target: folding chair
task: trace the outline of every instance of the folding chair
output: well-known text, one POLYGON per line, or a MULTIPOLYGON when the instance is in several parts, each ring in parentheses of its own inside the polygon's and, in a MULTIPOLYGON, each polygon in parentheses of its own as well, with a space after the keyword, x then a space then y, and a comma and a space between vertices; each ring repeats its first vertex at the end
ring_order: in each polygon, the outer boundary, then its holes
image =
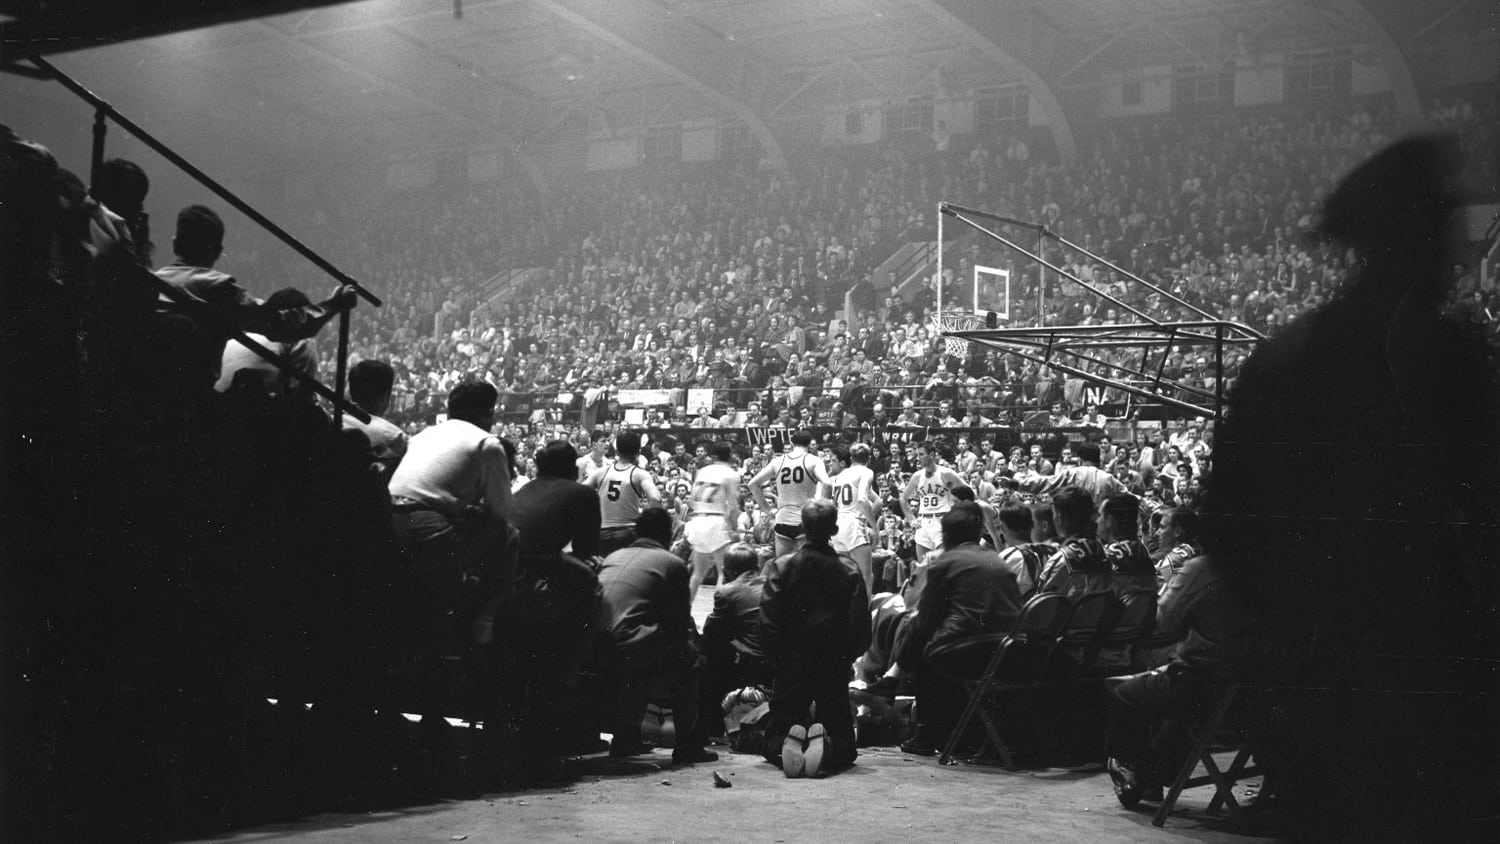
POLYGON ((1082 595, 1073 600, 1073 608, 1068 621, 1059 637, 1057 652, 1059 658, 1066 657, 1072 664, 1062 661, 1058 667, 1065 676, 1092 666, 1099 652, 1102 640, 1110 635, 1118 615, 1119 604, 1112 592, 1102 591, 1082 595))
POLYGON ((1185 725, 1194 741, 1192 750, 1177 772, 1176 776, 1161 805, 1153 817, 1152 824, 1161 828, 1170 814, 1183 790, 1211 784, 1216 790, 1208 808, 1209 812, 1217 812, 1221 805, 1226 807, 1238 831, 1245 834, 1250 831, 1249 819, 1232 794, 1233 785, 1242 780, 1261 775, 1263 769, 1257 764, 1249 764, 1255 750, 1248 741, 1243 741, 1229 767, 1221 771, 1210 752, 1210 747, 1239 691, 1239 685, 1235 683, 1225 688, 1207 719, 1198 725, 1185 725), (1201 762, 1207 773, 1201 776, 1191 776, 1201 762))
POLYGON ((1131 650, 1152 634, 1158 598, 1157 593, 1147 590, 1128 593, 1118 599, 1117 611, 1112 628, 1107 635, 1101 637, 1095 659, 1087 668, 1094 676, 1115 674, 1130 665, 1131 650))
POLYGON ((971 695, 962 715, 947 741, 939 758, 940 764, 952 764, 953 752, 964 731, 978 712, 984 726, 988 743, 994 746, 1005 768, 1015 770, 1013 757, 1000 735, 994 719, 984 706, 984 702, 996 691, 1037 686, 1039 677, 1051 660, 1061 632, 1073 611, 1073 604, 1062 594, 1050 593, 1035 596, 1025 604, 1009 633, 999 639, 983 674, 976 680, 964 680, 971 695))

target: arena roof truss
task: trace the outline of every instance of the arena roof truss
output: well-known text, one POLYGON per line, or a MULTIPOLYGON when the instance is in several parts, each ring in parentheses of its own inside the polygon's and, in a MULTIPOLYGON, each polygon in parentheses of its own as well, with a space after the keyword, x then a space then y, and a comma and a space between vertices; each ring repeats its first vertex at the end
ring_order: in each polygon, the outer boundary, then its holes
MULTIPOLYGON (((1029 360, 1104 387, 1201 416, 1223 417, 1225 349, 1254 346, 1266 336, 1249 326, 1224 319, 1074 243, 1043 225, 942 202, 939 208, 938 243, 944 243, 943 218, 950 217, 983 236, 1014 251, 1099 300, 1110 303, 1136 318, 1136 322, 1101 325, 1090 324, 951 328, 942 332, 945 337, 972 342, 1029 360), (1001 226, 1022 228, 1081 254, 1119 274, 1127 283, 1145 288, 1189 318, 1164 320, 1089 282, 999 232, 1001 226), (1213 350, 1214 383, 1211 388, 1166 375, 1166 365, 1175 350, 1213 350), (1119 354, 1138 350, 1138 355, 1119 354)), ((983 314, 964 314, 970 325, 984 321, 983 314)))

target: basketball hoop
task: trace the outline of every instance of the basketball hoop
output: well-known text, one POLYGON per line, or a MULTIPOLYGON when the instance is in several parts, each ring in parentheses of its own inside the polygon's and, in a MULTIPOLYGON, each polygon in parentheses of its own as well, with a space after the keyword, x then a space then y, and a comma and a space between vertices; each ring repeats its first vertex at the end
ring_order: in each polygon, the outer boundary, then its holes
MULTIPOLYGON (((936 313, 930 321, 931 328, 940 334, 947 335, 955 331, 975 330, 985 327, 985 318, 966 310, 949 310, 936 313)), ((945 335, 945 350, 948 355, 966 361, 969 357, 971 343, 967 340, 945 335)))

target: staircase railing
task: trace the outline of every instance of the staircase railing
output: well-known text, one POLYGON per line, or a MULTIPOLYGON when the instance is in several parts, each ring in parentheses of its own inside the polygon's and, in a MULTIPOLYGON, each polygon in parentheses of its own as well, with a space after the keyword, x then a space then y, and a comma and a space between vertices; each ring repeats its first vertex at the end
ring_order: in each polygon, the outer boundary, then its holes
MULTIPOLYGON (((353 287, 358 295, 373 306, 380 307, 383 301, 354 278, 345 273, 319 254, 117 110, 113 106, 63 71, 39 56, 30 56, 29 62, 95 108, 91 160, 90 183, 98 183, 103 162, 108 120, 113 122, 211 191, 254 222, 342 284, 353 287)), ((309 383, 314 391, 331 401, 335 409, 334 425, 339 425, 344 412, 363 422, 369 422, 369 415, 346 400, 348 343, 351 311, 345 310, 339 314, 339 336, 335 387, 331 389, 306 373, 296 370, 286 358, 271 351, 231 326, 231 335, 258 356, 309 383)), ((157 278, 158 286, 170 297, 176 289, 157 278)))

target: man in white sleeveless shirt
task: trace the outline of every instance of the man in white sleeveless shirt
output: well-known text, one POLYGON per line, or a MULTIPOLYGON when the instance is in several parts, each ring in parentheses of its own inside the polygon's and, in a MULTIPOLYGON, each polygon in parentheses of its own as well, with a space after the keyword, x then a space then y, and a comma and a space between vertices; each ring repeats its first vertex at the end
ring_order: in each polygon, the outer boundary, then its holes
POLYGON ((965 485, 963 479, 952 469, 938 464, 937 446, 924 442, 916 444, 915 448, 921 468, 914 472, 903 493, 901 500, 909 526, 914 527, 918 562, 929 552, 942 547, 941 519, 953 506, 952 489, 965 485))
POLYGON ((649 506, 662 506, 662 497, 651 473, 638 467, 641 442, 640 432, 628 431, 616 435, 616 457, 612 463, 590 474, 584 484, 598 490, 601 516, 600 557, 606 557, 614 551, 628 546, 635 541, 634 524, 641 512, 649 506))
POLYGON ((792 446, 789 451, 774 458, 749 481, 749 485, 767 512, 775 511, 773 532, 776 556, 792 553, 799 546, 802 534, 801 513, 804 504, 815 497, 819 483, 831 485, 832 479, 822 461, 807 450, 812 443, 812 434, 805 430, 798 430, 791 435, 792 446), (774 504, 764 488, 768 481, 774 483, 776 490, 774 504))
POLYGON ((690 595, 695 596, 710 568, 718 566, 728 545, 733 541, 739 506, 740 474, 731 464, 732 450, 728 442, 712 442, 707 449, 713 461, 698 470, 694 479, 692 495, 693 517, 685 526, 684 533, 692 548, 692 572, 689 579, 690 595))
POLYGON ((832 541, 834 549, 854 560, 866 585, 867 593, 873 594, 872 545, 876 515, 880 507, 880 499, 873 494, 874 474, 867 464, 870 454, 869 445, 856 443, 850 446, 836 445, 832 450, 834 474, 832 483, 825 493, 836 504, 838 531, 832 541))

